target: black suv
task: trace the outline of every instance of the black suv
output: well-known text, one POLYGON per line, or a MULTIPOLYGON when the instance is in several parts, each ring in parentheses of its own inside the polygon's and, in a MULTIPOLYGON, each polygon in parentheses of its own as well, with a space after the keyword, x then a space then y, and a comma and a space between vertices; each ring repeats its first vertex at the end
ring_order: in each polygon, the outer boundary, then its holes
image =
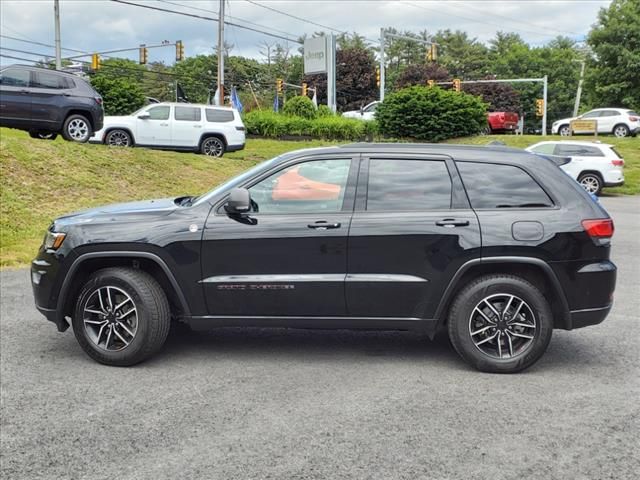
POLYGON ((87 142, 94 132, 102 128, 104 115, 101 96, 84 80, 76 75, 48 69, 19 65, 13 65, 0 70, 0 126, 28 131, 33 138, 55 139, 60 132, 67 141, 87 142))
POLYGON ((468 362, 484 372, 516 372, 533 364, 545 352, 554 328, 569 330, 602 322, 611 308, 617 268, 609 260, 613 223, 604 209, 549 158, 511 148, 443 145, 355 144, 287 153, 262 164, 200 197, 183 197, 115 205, 63 216, 52 222, 31 271, 36 307, 63 332, 71 324, 81 346, 94 360, 111 365, 132 365, 159 351, 167 336, 172 319, 198 329, 226 326, 416 330, 434 336, 440 327, 446 328, 455 349, 468 362))

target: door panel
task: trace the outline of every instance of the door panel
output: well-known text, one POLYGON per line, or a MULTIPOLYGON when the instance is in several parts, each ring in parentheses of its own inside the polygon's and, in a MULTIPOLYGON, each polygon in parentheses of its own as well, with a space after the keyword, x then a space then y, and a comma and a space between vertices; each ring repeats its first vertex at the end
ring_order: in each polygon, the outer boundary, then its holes
POLYGON ((279 167, 277 171, 248 182, 254 210, 247 216, 226 215, 222 206, 211 212, 203 234, 202 254, 203 287, 210 315, 221 316, 344 316, 346 312, 344 285, 347 268, 347 241, 353 206, 353 194, 357 172, 357 162, 343 156, 342 158, 310 160, 279 167))
POLYGON ((29 93, 30 75, 30 71, 14 68, 3 70, 0 79, 0 115, 3 125, 12 125, 19 126, 28 125, 31 118, 31 97, 29 93))
POLYGON ((391 158, 367 159, 361 170, 358 186, 358 197, 349 235, 348 272, 346 283, 347 306, 350 315, 355 316, 429 319, 433 317, 445 288, 459 267, 469 260, 480 257, 480 232, 477 217, 468 204, 453 164, 449 159, 391 158))
POLYGON ((175 106, 173 119, 171 127, 171 145, 179 147, 197 147, 201 135, 203 131, 202 110, 200 107, 175 106))
POLYGON ((167 146, 171 146, 171 131, 170 106, 162 105, 149 107, 146 111, 150 116, 145 119, 136 118, 136 143, 144 145, 167 146))

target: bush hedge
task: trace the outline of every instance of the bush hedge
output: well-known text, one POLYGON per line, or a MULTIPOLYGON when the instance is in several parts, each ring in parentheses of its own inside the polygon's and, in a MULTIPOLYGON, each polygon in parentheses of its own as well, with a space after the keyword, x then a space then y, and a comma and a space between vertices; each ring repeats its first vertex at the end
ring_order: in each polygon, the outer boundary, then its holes
POLYGON ((247 133, 270 138, 278 138, 289 135, 296 136, 303 136, 331 140, 361 140, 376 133, 376 122, 366 122, 356 119, 344 118, 336 115, 328 116, 323 116, 313 119, 267 111, 254 110, 242 116, 247 133))
POLYGON ((450 138, 470 136, 480 133, 486 125, 486 105, 479 97, 438 88, 431 88, 420 86, 414 86, 389 94, 377 108, 376 117, 380 133, 388 137, 405 138, 436 142, 450 138))
POLYGON ((297 116, 308 119, 312 119, 316 118, 317 114, 316 108, 311 99, 306 96, 296 96, 286 101, 283 108, 283 113, 290 116, 297 116))

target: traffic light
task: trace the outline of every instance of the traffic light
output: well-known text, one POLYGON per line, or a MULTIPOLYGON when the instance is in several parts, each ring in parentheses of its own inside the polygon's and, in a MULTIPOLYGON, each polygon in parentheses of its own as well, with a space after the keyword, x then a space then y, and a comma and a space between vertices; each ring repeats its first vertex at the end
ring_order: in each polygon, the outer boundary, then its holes
POLYGON ((176 61, 180 61, 184 60, 184 46, 181 40, 177 40, 175 45, 176 49, 176 61))
POLYGON ((455 92, 460 92, 461 90, 461 80, 456 78, 452 80, 453 86, 453 88, 455 92))
POLYGON ((277 93, 280 94, 283 92, 283 80, 282 78, 278 78, 276 81, 276 85, 277 93))
POLYGON ((542 99, 536 99, 536 116, 538 117, 542 117, 544 114, 544 100, 542 99))
POLYGON ((435 81, 430 79, 428 81, 427 79, 427 84, 429 88, 431 88, 435 86, 435 81))
POLYGON ((148 60, 148 50, 145 46, 141 45, 139 51, 139 63, 142 65, 146 64, 148 60))
POLYGON ((376 69, 376 83, 377 87, 380 87, 380 69, 378 66, 376 69))
POLYGON ((437 60, 437 55, 438 55, 437 51, 437 47, 435 44, 431 44, 429 49, 427 52, 427 60, 432 62, 437 60))
POLYGON ((302 88, 301 92, 302 96, 307 96, 307 83, 302 83, 302 88))
POLYGON ((101 67, 101 60, 99 54, 95 53, 93 53, 91 59, 92 57, 91 64, 91 69, 95 71, 100 69, 101 67))

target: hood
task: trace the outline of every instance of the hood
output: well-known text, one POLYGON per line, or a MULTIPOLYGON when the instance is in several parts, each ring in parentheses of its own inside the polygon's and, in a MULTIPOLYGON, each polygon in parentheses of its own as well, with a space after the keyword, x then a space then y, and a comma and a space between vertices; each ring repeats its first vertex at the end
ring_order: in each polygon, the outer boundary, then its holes
POLYGON ((152 216, 158 217, 168 215, 175 211, 178 207, 173 198, 168 198, 113 204, 80 211, 64 215, 55 220, 56 226, 63 226, 93 222, 130 222, 141 221, 152 216))
POLYGON ((578 118, 580 117, 569 117, 567 118, 559 119, 554 121, 552 124, 565 123, 569 122, 578 118))

